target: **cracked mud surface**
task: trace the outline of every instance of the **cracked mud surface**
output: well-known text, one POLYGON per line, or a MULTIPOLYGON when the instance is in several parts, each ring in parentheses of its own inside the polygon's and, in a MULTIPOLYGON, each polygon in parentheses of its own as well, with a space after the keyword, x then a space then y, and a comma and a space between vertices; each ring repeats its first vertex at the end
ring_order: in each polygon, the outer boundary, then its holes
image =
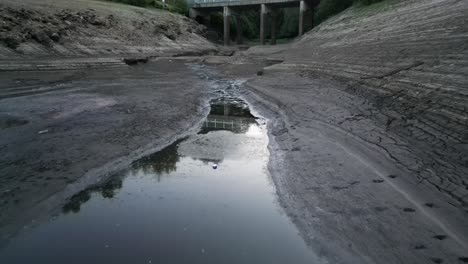
POLYGON ((450 264, 465 253, 467 232, 466 213, 460 206, 455 207, 448 204, 454 201, 428 184, 422 184, 414 170, 406 170, 408 166, 417 166, 424 158, 416 154, 405 139, 387 131, 385 127, 370 118, 349 118, 357 115, 356 105, 361 113, 373 107, 363 99, 336 88, 340 84, 330 79, 311 79, 284 72, 275 72, 275 78, 264 77, 252 79, 248 84, 250 91, 248 96, 253 104, 265 105, 261 112, 273 120, 271 134, 276 143, 270 147, 273 155, 270 166, 281 200, 311 246, 338 263, 359 263, 364 262, 377 263, 381 258, 391 263, 427 263, 433 256, 439 256, 450 264), (412 250, 420 243, 431 250, 412 250), (439 204, 444 205, 436 209, 427 205, 439 204), (439 234, 448 234, 441 240, 439 234))
POLYGON ((468 235, 467 140, 467 61, 467 25, 468 3, 464 1, 415 1, 394 1, 388 6, 382 5, 361 9, 351 9, 319 26, 294 43, 275 47, 255 47, 236 56, 239 63, 279 61, 275 64, 261 69, 264 65, 252 66, 250 76, 232 66, 225 66, 226 72, 247 77, 247 97, 260 113, 270 118, 271 152, 270 170, 277 185, 280 200, 311 246, 336 263, 423 263, 459 263, 468 250, 468 235), (252 76, 260 70, 261 76, 252 76))

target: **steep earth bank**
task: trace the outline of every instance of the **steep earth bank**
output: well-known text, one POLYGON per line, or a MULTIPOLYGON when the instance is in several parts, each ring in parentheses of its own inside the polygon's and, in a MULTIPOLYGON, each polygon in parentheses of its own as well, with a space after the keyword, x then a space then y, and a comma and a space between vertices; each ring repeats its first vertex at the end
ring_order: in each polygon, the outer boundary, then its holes
MULTIPOLYGON (((283 203, 310 244, 323 252, 325 256, 334 256, 339 263, 387 262, 392 263, 465 262, 468 248, 468 92, 468 2, 453 0, 413 0, 409 1, 389 1, 363 8, 354 7, 322 24, 289 46, 255 47, 238 56, 238 61, 279 60, 284 62, 267 67, 248 83, 250 101, 272 119, 272 159, 270 167, 283 203)), ((237 72, 232 66, 228 66, 226 72, 237 72)))
POLYGON ((168 56, 176 54, 200 54, 215 51, 216 47, 201 36, 205 33, 205 27, 181 15, 155 9, 140 8, 111 2, 86 0, 47 0, 43 1, 27 0, 21 1, 5 0, 0 3, 0 59, 9 61, 25 59, 29 60, 42 58, 47 59, 69 57, 109 57, 134 56, 168 56))

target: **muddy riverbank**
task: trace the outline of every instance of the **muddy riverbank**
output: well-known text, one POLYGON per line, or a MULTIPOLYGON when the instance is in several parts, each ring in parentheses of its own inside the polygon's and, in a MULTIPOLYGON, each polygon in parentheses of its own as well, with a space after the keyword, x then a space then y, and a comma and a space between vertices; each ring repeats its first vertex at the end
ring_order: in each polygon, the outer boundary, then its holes
MULTIPOLYGON (((160 173, 171 174, 176 181, 186 179, 187 173, 161 167, 159 163, 151 167, 151 154, 181 138, 192 137, 177 145, 177 155, 167 156, 180 158, 182 167, 195 165, 208 181, 218 181, 215 168, 223 169, 224 147, 233 145, 219 143, 228 132, 211 129, 225 130, 234 123, 225 117, 209 119, 209 99, 229 96, 233 90, 248 103, 253 115, 265 117, 268 137, 268 172, 275 187, 277 200, 318 263, 468 263, 467 156, 467 45, 467 2, 454 0, 413 0, 408 1, 391 1, 361 9, 354 7, 325 22, 294 43, 272 47, 255 47, 228 57, 220 56, 161 58, 130 67, 119 58, 110 56, 104 62, 116 69, 62 71, 0 72, 0 176, 0 232, 3 246, 35 229, 41 231, 42 224, 57 218, 69 229, 74 220, 62 215, 81 211, 81 201, 85 212, 120 205, 129 206, 115 189, 138 191, 139 186, 143 196, 154 202, 159 198, 147 188, 160 173), (135 169, 140 181, 125 176, 132 164, 139 164, 156 173, 135 169), (106 181, 123 172, 122 182, 106 181), (215 131, 219 137, 208 138, 215 131)), ((48 61, 51 69, 74 64, 76 58, 48 61)), ((247 203, 243 187, 234 193, 225 192, 247 203)), ((206 247, 195 247, 194 256, 209 253, 206 247)), ((253 258, 242 260, 242 250, 233 258, 250 264, 253 258)), ((112 245, 100 239, 98 245, 105 248, 112 245)), ((147 264, 154 257, 147 256, 140 260, 147 264)), ((176 207, 166 211, 177 216, 176 207)), ((126 47, 133 47, 135 43, 119 43, 126 47)), ((237 127, 236 132, 246 132, 245 127, 237 127)), ((252 234, 260 225, 250 225, 252 234)), ((201 232, 193 236, 202 237, 210 232, 201 232)), ((163 198, 161 203, 166 209, 170 207, 163 198)), ((210 200, 222 199, 222 195, 212 196, 210 200)), ((22 252, 20 246, 8 253, 22 252)), ((60 229, 52 224, 52 234, 60 229)), ((147 219, 160 220, 154 214, 147 219)), ((94 221, 87 218, 84 227, 94 221)), ((235 181, 235 174, 226 178, 235 181)))
POLYGON ((73 72, 42 72, 28 75, 7 73, 2 74, 2 92, 12 95, 1 100, 1 118, 2 122, 1 139, 1 207, 0 224, 4 238, 8 238, 18 227, 31 225, 31 221, 44 214, 48 217, 50 212, 66 198, 90 184, 106 177, 110 171, 115 171, 125 167, 134 159, 150 153, 169 144, 195 129, 207 113, 208 109, 207 101, 209 97, 207 90, 207 82, 197 77, 184 63, 162 61, 120 70, 73 72), (31 94, 23 93, 24 90, 35 91, 31 94))
MULTIPOLYGON (((376 110, 363 99, 340 88, 342 83, 331 78, 310 78, 295 71, 259 72, 263 68, 274 63, 270 60, 254 60, 242 58, 204 57, 159 60, 120 71, 67 74, 67 78, 57 76, 25 80, 10 74, 4 77, 10 89, 16 83, 17 90, 28 89, 34 85, 43 87, 34 94, 3 98, 1 102, 5 120, 2 148, 6 152, 2 173, 9 176, 2 179, 2 186, 10 186, 2 191, 3 207, 2 228, 4 243, 13 239, 25 229, 34 229, 53 215, 58 214, 73 195, 129 166, 131 162, 164 146, 185 135, 196 133, 208 111, 208 98, 227 95, 234 89, 248 101, 253 111, 269 120, 269 157, 268 166, 280 203, 318 259, 336 263, 377 262, 383 258, 394 264, 403 259, 416 263, 443 261, 457 263, 465 258, 466 217, 464 212, 449 206, 450 199, 416 181, 413 172, 406 170, 386 152, 386 148, 401 152, 404 161, 411 161, 413 157, 406 147, 405 139, 389 133, 377 122, 361 117, 357 111, 356 105, 370 112, 376 110), (368 137, 378 137, 382 141, 377 145, 369 143, 368 137), (50 90, 49 85, 58 88, 50 90)), ((203 152, 184 147, 186 154, 203 157, 203 152)), ((210 160, 205 166, 211 167, 210 160)))

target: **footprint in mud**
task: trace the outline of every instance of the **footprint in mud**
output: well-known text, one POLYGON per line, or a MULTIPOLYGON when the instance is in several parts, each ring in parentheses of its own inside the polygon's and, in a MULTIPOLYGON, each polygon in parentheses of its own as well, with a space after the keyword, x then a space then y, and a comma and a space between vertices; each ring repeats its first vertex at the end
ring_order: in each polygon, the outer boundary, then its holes
POLYGON ((393 179, 396 178, 397 178, 397 176, 393 174, 389 174, 391 175, 388 175, 388 177, 393 179))
POLYGON ((381 183, 385 181, 382 179, 374 179, 373 182, 376 183, 381 183))
POLYGON ((426 246, 421 244, 422 245, 417 245, 413 248, 416 250, 420 250, 428 248, 426 246))
POLYGON ((343 186, 332 186, 331 188, 335 190, 340 190, 347 189, 353 186, 354 185, 358 184, 361 182, 359 181, 353 181, 348 184, 349 185, 343 186))
POLYGON ((439 240, 443 240, 447 238, 447 236, 445 235, 436 235, 432 237, 439 240))
POLYGON ((380 212, 382 212, 388 209, 388 207, 384 207, 376 206, 378 207, 374 207, 375 211, 380 212))
POLYGON ((440 264, 441 263, 443 263, 443 259, 439 258, 431 258, 432 262, 440 264))
POLYGON ((302 149, 299 147, 294 147, 293 146, 292 151, 299 151, 302 149))
POLYGON ((403 211, 406 212, 416 212, 416 210, 412 208, 403 208, 403 211))

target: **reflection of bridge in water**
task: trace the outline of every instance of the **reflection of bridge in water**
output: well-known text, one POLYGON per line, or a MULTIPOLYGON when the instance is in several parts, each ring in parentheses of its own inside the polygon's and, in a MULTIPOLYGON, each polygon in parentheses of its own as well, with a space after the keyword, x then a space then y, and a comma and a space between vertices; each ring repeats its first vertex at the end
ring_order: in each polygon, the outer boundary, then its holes
POLYGON ((239 117, 231 116, 209 115, 203 125, 202 130, 208 132, 208 131, 225 130, 231 131, 235 133, 246 133, 250 125, 256 122, 254 118, 239 117))
POLYGON ((203 124, 201 133, 203 134, 211 131, 222 130, 227 130, 236 133, 246 133, 249 128, 251 124, 255 124, 256 122, 255 117, 251 115, 248 109, 245 105, 233 103, 220 102, 218 103, 212 103, 210 113, 206 119, 203 124))

